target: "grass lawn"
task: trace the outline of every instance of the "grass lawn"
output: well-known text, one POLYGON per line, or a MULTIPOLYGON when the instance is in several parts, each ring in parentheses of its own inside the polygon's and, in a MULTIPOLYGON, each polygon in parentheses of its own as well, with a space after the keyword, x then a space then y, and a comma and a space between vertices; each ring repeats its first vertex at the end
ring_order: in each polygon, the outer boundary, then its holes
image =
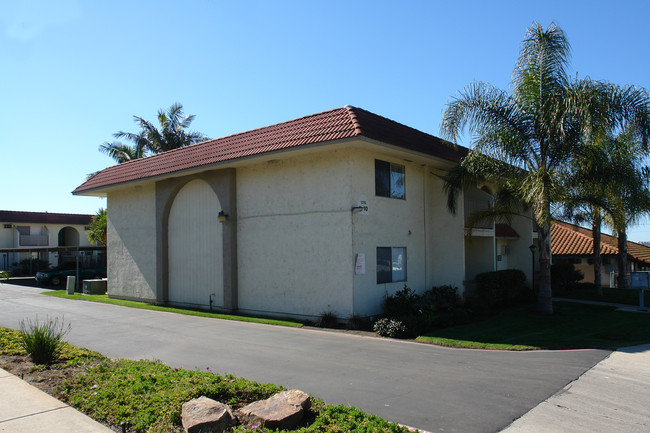
POLYGON ((238 321, 284 326, 295 327, 303 327, 302 323, 290 321, 255 317, 248 316, 214 313, 203 311, 153 305, 148 303, 142 302, 114 299, 109 298, 107 295, 86 295, 79 293, 72 295, 68 295, 65 290, 57 290, 42 293, 46 295, 61 298, 87 301, 104 303, 128 307, 176 313, 188 315, 213 318, 238 321))
MULTIPOLYGON (((603 288, 603 296, 597 296, 594 288, 583 288, 565 292, 557 296, 565 298, 584 300, 604 302, 614 303, 637 306, 639 305, 639 290, 608 288, 603 288)), ((650 291, 645 291, 644 296, 646 306, 650 306, 650 291)))
POLYGON ((596 306, 563 302, 554 302, 554 316, 539 315, 535 311, 535 306, 523 306, 502 311, 482 321, 433 331, 417 338, 418 341, 456 347, 516 350, 547 349, 579 349, 584 348, 615 349, 622 347, 650 343, 650 314, 630 312, 616 312, 614 307, 596 306))

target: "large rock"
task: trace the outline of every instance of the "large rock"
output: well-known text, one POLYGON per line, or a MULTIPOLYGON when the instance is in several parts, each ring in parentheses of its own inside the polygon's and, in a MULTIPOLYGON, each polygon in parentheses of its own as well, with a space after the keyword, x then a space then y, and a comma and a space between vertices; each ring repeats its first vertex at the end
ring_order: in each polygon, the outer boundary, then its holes
POLYGON ((297 426, 303 418, 305 410, 309 409, 311 404, 309 395, 299 390, 291 390, 281 392, 265 400, 257 401, 246 406, 237 411, 237 417, 242 425, 250 427, 254 425, 271 429, 291 429, 297 426))
POLYGON ((182 405, 182 412, 181 416, 184 429, 186 433, 221 433, 235 423, 235 418, 230 407, 227 405, 203 396, 189 401, 182 405))

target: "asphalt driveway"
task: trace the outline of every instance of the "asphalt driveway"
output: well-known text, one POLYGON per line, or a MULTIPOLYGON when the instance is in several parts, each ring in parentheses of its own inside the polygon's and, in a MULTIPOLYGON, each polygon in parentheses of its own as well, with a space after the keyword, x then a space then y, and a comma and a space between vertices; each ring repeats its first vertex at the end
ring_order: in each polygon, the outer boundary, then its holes
POLYGON ((72 327, 68 342, 101 352, 110 357, 159 359, 174 367, 206 369, 299 389, 332 403, 356 406, 392 421, 435 432, 496 432, 552 395, 610 354, 606 350, 592 350, 515 352, 454 349, 416 343, 316 330, 291 328, 212 319, 41 296, 42 289, 0 283, 0 327, 18 328, 20 319, 61 315, 72 327))

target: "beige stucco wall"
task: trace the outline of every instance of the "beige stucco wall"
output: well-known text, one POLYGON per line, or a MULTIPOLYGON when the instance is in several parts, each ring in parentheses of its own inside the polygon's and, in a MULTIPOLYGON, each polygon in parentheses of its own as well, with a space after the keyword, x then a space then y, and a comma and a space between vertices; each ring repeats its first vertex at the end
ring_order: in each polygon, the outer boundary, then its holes
MULTIPOLYGON (((521 270, 525 273, 528 284, 532 284, 532 255, 529 247, 533 242, 532 232, 533 225, 532 218, 521 217, 513 217, 510 222, 511 227, 519 234, 519 238, 510 242, 510 253, 507 259, 508 269, 517 269, 521 270)), ((535 258, 536 262, 535 267, 538 268, 538 251, 535 251, 535 258)))
POLYGON ((476 276, 481 273, 493 271, 496 269, 495 262, 495 240, 493 236, 473 236, 469 237, 465 237, 465 258, 466 280, 474 280, 476 276))
POLYGON ((354 150, 352 154, 354 161, 354 168, 351 172, 352 199, 355 204, 362 194, 367 198, 369 210, 367 215, 355 211, 353 218, 353 254, 365 254, 366 273, 362 275, 354 274, 354 313, 361 316, 373 315, 380 312, 383 299, 387 295, 392 295, 406 284, 411 288, 419 292, 423 291, 425 286, 425 235, 422 168, 418 164, 410 163, 399 157, 363 150, 354 150), (403 165, 405 169, 405 200, 375 196, 375 159, 403 165), (377 284, 377 247, 406 247, 407 281, 377 284))
POLYGON ((261 163, 237 169, 237 178, 239 299, 239 310, 265 313, 296 314, 315 316, 330 310, 340 317, 351 316, 352 282, 350 174, 353 168, 350 161, 350 152, 346 150, 328 150, 320 152, 261 163))
POLYGON ((141 299, 151 301, 155 301, 156 279, 156 241, 155 206, 155 193, 154 184, 131 187, 108 194, 107 207, 108 294, 116 297, 141 299))
POLYGON ((427 192, 427 219, 428 223, 427 260, 428 264, 427 281, 427 288, 444 285, 451 285, 457 287, 460 295, 464 294, 465 267, 464 220, 463 216, 464 208, 462 195, 458 198, 456 214, 452 214, 446 206, 447 198, 443 190, 444 181, 438 177, 428 173, 427 192))

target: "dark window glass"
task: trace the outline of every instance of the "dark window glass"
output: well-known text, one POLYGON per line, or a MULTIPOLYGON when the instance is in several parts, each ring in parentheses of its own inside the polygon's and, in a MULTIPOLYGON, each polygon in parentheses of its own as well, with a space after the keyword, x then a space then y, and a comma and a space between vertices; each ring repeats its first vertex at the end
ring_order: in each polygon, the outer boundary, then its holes
POLYGON ((377 284, 403 281, 407 280, 406 247, 377 247, 377 284))
POLYGON ((384 197, 390 197, 390 187, 391 183, 390 168, 390 163, 383 161, 375 160, 375 179, 376 195, 384 197))
POLYGON ((392 281, 392 275, 391 266, 392 256, 390 247, 377 247, 377 284, 387 283, 392 281))
POLYGON ((375 180, 376 196, 404 199, 405 197, 405 168, 401 165, 379 160, 375 160, 375 180))

